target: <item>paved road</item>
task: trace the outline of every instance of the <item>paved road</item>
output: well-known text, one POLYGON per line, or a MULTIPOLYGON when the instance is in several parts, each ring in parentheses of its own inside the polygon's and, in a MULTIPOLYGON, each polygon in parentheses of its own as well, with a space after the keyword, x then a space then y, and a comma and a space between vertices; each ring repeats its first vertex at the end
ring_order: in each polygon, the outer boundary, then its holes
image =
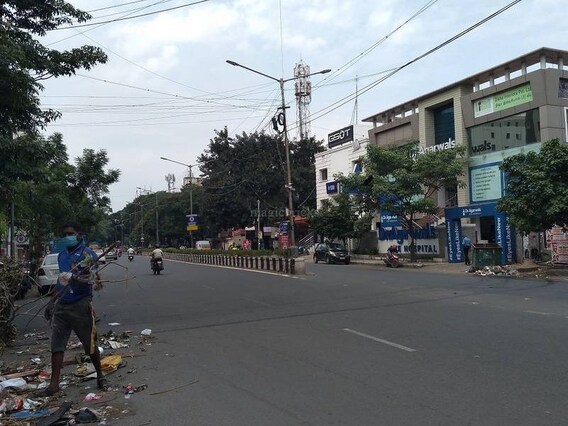
MULTIPOLYGON (((164 275, 152 276, 145 258, 137 257, 128 267, 138 278, 127 284, 110 284, 95 300, 104 333, 109 322, 120 322, 123 329, 141 330, 149 327, 158 339, 144 357, 135 359, 139 375, 150 387, 130 400, 136 414, 119 423, 127 425, 388 425, 557 425, 568 424, 567 375, 568 290, 565 283, 429 273, 418 270, 392 270, 354 265, 308 265, 310 274, 302 279, 166 261, 164 275), (149 394, 196 382, 191 385, 159 395, 149 394)), ((106 269, 105 278, 121 279, 125 272, 116 266, 106 269)))

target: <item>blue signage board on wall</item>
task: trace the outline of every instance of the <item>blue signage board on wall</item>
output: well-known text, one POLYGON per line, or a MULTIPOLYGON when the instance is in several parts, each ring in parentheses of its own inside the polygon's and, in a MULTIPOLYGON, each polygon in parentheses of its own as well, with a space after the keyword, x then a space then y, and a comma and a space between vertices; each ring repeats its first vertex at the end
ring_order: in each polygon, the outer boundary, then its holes
POLYGON ((330 182, 326 183, 326 193, 329 194, 334 194, 338 193, 339 185, 340 184, 336 181, 332 181, 334 182, 330 182))
POLYGON ((288 234, 289 226, 289 222, 287 221, 283 222, 280 222, 279 227, 279 232, 282 234, 288 234))
POLYGON ((400 220, 399 216, 393 215, 388 212, 384 211, 382 211, 380 215, 380 223, 382 227, 395 227, 400 226, 400 220))

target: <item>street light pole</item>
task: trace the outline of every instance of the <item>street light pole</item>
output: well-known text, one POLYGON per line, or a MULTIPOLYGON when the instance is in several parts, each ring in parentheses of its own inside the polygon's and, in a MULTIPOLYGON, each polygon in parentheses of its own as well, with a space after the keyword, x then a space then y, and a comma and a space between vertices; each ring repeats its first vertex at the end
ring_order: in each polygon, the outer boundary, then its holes
MULTIPOLYGON (((184 163, 164 157, 160 157, 160 159, 178 164, 185 166, 189 168, 189 179, 190 201, 190 215, 193 215, 193 182, 192 169, 193 167, 199 165, 197 164, 188 164, 184 163)), ((190 232, 190 245, 192 249, 193 247, 193 238, 192 231, 188 231, 190 232)))
MULTIPOLYGON (((154 192, 155 196, 155 205, 156 203, 155 210, 156 232, 156 244, 159 244, 159 224, 158 203, 157 192, 158 191, 154 192)), ((153 193, 149 190, 144 188, 138 187, 136 188, 139 190, 150 194, 153 193)))
MULTIPOLYGON (((286 79, 281 78, 277 78, 240 64, 231 60, 226 60, 227 63, 234 66, 240 67, 273 80, 279 83, 281 96, 281 106, 283 117, 283 133, 285 146, 286 156, 287 181, 288 199, 289 221, 289 229, 291 256, 293 257, 297 257, 297 250, 295 238, 293 201, 293 191, 290 155, 289 142, 287 128, 285 95, 284 90, 284 83, 295 79, 295 77, 286 79)), ((324 70, 308 74, 305 77, 318 74, 324 74, 329 73, 332 69, 326 69, 324 70)))

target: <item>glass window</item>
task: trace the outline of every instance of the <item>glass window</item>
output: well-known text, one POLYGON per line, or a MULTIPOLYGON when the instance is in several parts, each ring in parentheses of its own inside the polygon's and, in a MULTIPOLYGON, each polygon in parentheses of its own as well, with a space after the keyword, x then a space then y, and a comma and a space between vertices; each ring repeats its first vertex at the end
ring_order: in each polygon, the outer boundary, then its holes
POLYGON ((454 107, 453 102, 434 109, 433 108, 434 126, 434 143, 435 145, 444 143, 455 139, 454 107))
POLYGON ((354 161, 353 164, 353 173, 359 175, 357 174, 361 174, 363 170, 363 166, 361 161, 360 160, 358 161, 354 161))
POLYGON ((327 168, 323 168, 325 169, 320 169, 320 180, 324 181, 328 179, 328 177, 327 168))
POLYGON ((468 133, 470 144, 470 156, 481 155, 510 148, 515 148, 534 143, 541 142, 540 129, 540 118, 538 108, 502 119, 472 127, 468 129, 468 133), (515 132, 515 136, 511 137, 511 131, 507 127, 516 127, 515 132))

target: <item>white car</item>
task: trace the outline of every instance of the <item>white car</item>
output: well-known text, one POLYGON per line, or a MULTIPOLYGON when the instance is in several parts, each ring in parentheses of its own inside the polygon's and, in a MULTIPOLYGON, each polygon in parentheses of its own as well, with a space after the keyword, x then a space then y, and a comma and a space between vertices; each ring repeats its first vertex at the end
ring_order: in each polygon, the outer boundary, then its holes
POLYGON ((103 254, 103 250, 99 249, 100 250, 95 250, 95 254, 97 255, 98 263, 103 264, 107 263, 106 262, 106 257, 104 256, 100 256, 103 254))
POLYGON ((59 273, 58 258, 58 253, 54 254, 49 254, 45 256, 38 270, 37 277, 39 288, 39 294, 44 295, 51 291, 54 287, 56 285, 59 273))

